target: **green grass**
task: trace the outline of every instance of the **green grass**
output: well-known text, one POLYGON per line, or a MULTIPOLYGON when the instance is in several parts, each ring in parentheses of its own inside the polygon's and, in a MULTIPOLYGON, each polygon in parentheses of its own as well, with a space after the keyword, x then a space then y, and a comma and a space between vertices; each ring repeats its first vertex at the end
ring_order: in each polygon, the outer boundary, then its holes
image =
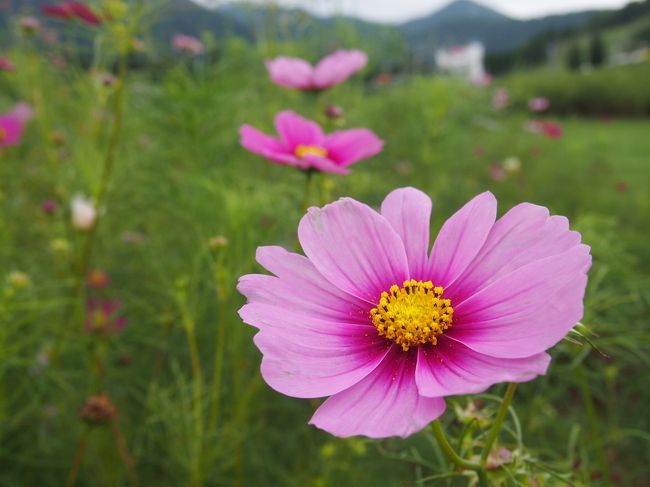
MULTIPOLYGON (((524 132, 525 112, 491 110, 488 92, 432 78, 413 78, 382 89, 350 82, 318 98, 278 89, 266 79, 260 54, 233 42, 216 66, 179 64, 154 81, 144 71, 129 75, 124 128, 91 266, 108 272, 113 280, 106 290, 91 292, 123 300, 130 324, 123 333, 102 341, 83 332, 82 299, 74 296, 74 268, 86 237, 70 228, 68 202, 73 193, 96 193, 111 125, 110 110, 115 88, 103 88, 85 73, 53 70, 34 53, 13 52, 20 70, 1 79, 0 109, 24 98, 37 106, 38 116, 30 125, 24 143, 1 154, 0 268, 5 276, 17 269, 30 275, 31 285, 18 289, 7 280, 0 310, 0 485, 60 486, 68 476, 84 427, 77 412, 88 396, 105 389, 119 410, 119 427, 139 485, 184 486, 199 477, 208 485, 409 485, 448 469, 428 430, 405 441, 332 438, 306 424, 318 402, 284 397, 265 385, 258 371, 260 356, 252 341, 254 331, 240 321, 236 311, 244 302, 234 289, 238 276, 259 269, 254 260, 256 246, 278 244, 293 249, 301 209, 303 174, 272 165, 239 147, 237 129, 244 121, 270 131, 274 112, 287 108, 318 119, 327 102, 341 104, 346 110, 344 127, 368 126, 387 141, 384 153, 355 167, 351 177, 320 177, 314 202, 326 202, 346 194, 375 206, 393 188, 411 184, 429 193, 434 201, 433 231, 468 199, 485 189, 496 193, 500 214, 521 201, 532 201, 569 217, 594 254, 584 322, 607 358, 587 346, 564 342, 555 347, 549 375, 520 387, 514 405, 524 436, 515 464, 493 475, 505 485, 567 485, 558 476, 570 474, 574 485, 607 485, 597 478, 605 462, 623 485, 638 486, 646 479, 648 456, 647 369, 650 352, 647 223, 650 219, 649 120, 607 120, 561 119, 565 136, 557 141, 524 132), (220 413, 214 430, 207 427, 219 330, 223 330, 224 361, 220 413), (521 160, 521 170, 498 182, 489 178, 489 166, 510 157, 521 160), (187 329, 194 329, 202 375, 198 380, 187 342, 187 329), (54 217, 41 214, 40 203, 46 198, 56 198, 62 207, 54 217), (223 234, 230 244, 221 250, 210 249, 209 238, 223 234), (52 129, 66 134, 62 148, 49 142, 52 129), (56 239, 70 243, 67 252, 52 247, 56 239), (39 366, 37 356, 50 351, 50 362, 39 366), (138 235, 138 243, 125 242, 124 234, 138 235)), ((129 485, 129 477, 109 427, 97 427, 90 433, 78 485, 129 485)), ((443 420, 457 437, 469 398, 452 398, 443 420)), ((501 444, 517 449, 517 435, 511 420, 501 444)), ((421 482, 425 485, 467 485, 466 477, 421 482)), ((490 395, 480 399, 480 416, 494 410, 490 395)), ((502 395, 502 385, 487 392, 502 395)))

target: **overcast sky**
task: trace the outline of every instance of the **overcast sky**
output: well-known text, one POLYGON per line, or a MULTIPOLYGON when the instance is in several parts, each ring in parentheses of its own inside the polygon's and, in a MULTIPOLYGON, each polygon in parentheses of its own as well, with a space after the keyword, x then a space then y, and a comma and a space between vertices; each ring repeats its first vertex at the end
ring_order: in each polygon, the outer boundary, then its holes
MULTIPOLYGON (((369 20, 383 22, 400 22, 420 17, 430 13, 447 4, 451 0, 276 0, 280 5, 289 6, 300 6, 316 14, 327 15, 334 13, 359 17, 369 20)), ((627 4, 631 0, 478 0, 476 1, 510 16, 518 18, 529 18, 556 13, 562 13, 579 10, 603 8, 617 8, 627 4)), ((217 5, 227 0, 193 0, 199 3, 217 5)))

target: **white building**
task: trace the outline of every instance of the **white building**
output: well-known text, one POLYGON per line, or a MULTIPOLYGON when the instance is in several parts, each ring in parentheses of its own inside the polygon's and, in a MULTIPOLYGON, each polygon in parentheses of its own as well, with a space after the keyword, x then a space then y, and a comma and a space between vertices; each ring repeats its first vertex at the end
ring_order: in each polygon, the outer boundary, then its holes
POLYGON ((485 78, 484 63, 485 50, 483 46, 480 42, 472 42, 465 45, 460 45, 436 50, 435 55, 435 61, 438 69, 451 74, 463 77, 472 82, 479 82, 485 78))

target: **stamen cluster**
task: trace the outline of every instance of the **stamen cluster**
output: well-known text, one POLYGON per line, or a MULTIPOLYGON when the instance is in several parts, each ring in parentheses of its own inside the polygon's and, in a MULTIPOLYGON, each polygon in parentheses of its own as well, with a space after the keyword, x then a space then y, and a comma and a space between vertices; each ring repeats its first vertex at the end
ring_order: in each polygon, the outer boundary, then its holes
POLYGON ((440 286, 434 286, 431 281, 424 281, 408 280, 403 282, 403 288, 393 284, 388 292, 382 292, 378 305, 369 312, 379 335, 395 342, 402 347, 402 351, 408 351, 410 347, 426 344, 436 345, 438 336, 452 325, 453 310, 450 299, 443 299, 444 288, 440 286))

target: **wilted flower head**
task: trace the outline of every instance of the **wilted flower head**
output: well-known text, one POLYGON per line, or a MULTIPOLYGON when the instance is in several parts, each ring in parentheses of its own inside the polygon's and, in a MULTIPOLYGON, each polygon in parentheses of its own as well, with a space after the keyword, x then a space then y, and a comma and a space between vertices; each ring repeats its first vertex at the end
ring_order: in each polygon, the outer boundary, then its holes
POLYGON ((325 136, 319 124, 306 119, 291 111, 284 111, 275 116, 275 126, 280 138, 273 138, 248 125, 243 125, 240 129, 240 143, 246 149, 278 164, 292 166, 305 170, 312 170, 340 174, 349 174, 348 166, 375 155, 381 151, 384 142, 371 131, 364 128, 337 131, 325 136))
POLYGON ((509 103, 510 98, 509 93, 506 89, 502 88, 498 88, 494 93, 492 99, 492 106, 497 110, 501 110, 507 107, 509 103))
POLYGON ((567 218, 550 215, 546 208, 526 203, 515 206, 496 222, 496 198, 489 192, 478 195, 445 222, 429 252, 431 201, 425 194, 411 187, 392 191, 382 203, 380 212, 347 197, 321 208, 312 207, 299 223, 298 236, 306 257, 275 247, 260 247, 257 252, 257 261, 274 275, 249 275, 241 277, 237 288, 249 301, 240 311, 243 321, 259 329, 253 340, 263 354, 261 373, 267 383, 281 393, 300 398, 328 397, 309 422, 337 436, 365 435, 370 437, 409 436, 443 413, 447 396, 482 392, 497 382, 524 382, 546 372, 551 357, 544 352, 562 339, 582 316, 584 295, 591 259, 588 247, 580 243, 580 234, 569 230, 567 218))
POLYGON ((541 112, 545 111, 549 108, 550 104, 549 100, 544 97, 537 97, 532 99, 528 101, 528 106, 531 111, 537 112, 541 112))
POLYGON ((71 207, 72 223, 74 227, 80 230, 88 230, 94 226, 97 215, 96 210, 92 201, 80 195, 76 195, 71 202, 71 207))
POLYGON ((86 315, 85 328, 87 332, 99 334, 112 334, 122 331, 127 324, 127 318, 119 314, 122 308, 122 303, 118 300, 89 299, 86 303, 86 315))
POLYGON ((7 278, 10 285, 16 288, 27 288, 31 284, 31 280, 28 274, 24 272, 20 271, 12 271, 7 278))
POLYGON ((42 29, 41 22, 37 18, 29 16, 25 16, 20 19, 19 24, 21 29, 27 34, 31 34, 37 32, 42 29))
POLYGON ((175 34, 172 40, 172 45, 174 49, 180 52, 184 52, 193 55, 201 55, 204 51, 204 44, 198 38, 181 34, 175 34))
POLYGON ((343 108, 338 105, 328 105, 325 110, 325 114, 328 118, 333 119, 338 119, 344 116, 344 112, 343 108))
POLYGON ((222 235, 217 235, 212 237, 209 240, 209 246, 214 250, 220 249, 228 246, 228 238, 222 235))
POLYGON ((104 394, 89 397, 81 408, 79 413, 82 420, 92 425, 101 425, 110 423, 117 418, 117 410, 108 396, 104 394))
POLYGON ((323 58, 314 66, 302 59, 282 56, 266 61, 266 66, 272 81, 280 86, 302 90, 311 90, 318 91, 327 89, 343 82, 366 65, 368 56, 363 52, 358 50, 338 50, 323 58))
POLYGON ((72 20, 77 19, 91 26, 98 26, 102 23, 101 19, 87 4, 74 0, 45 5, 43 5, 42 10, 43 14, 50 17, 66 20, 72 20))
POLYGON ((110 276, 106 272, 96 269, 91 271, 88 275, 86 279, 86 283, 88 287, 93 288, 103 288, 107 287, 110 283, 110 276))
POLYGON ((10 59, 6 57, 0 57, 0 71, 15 71, 16 67, 10 59))

